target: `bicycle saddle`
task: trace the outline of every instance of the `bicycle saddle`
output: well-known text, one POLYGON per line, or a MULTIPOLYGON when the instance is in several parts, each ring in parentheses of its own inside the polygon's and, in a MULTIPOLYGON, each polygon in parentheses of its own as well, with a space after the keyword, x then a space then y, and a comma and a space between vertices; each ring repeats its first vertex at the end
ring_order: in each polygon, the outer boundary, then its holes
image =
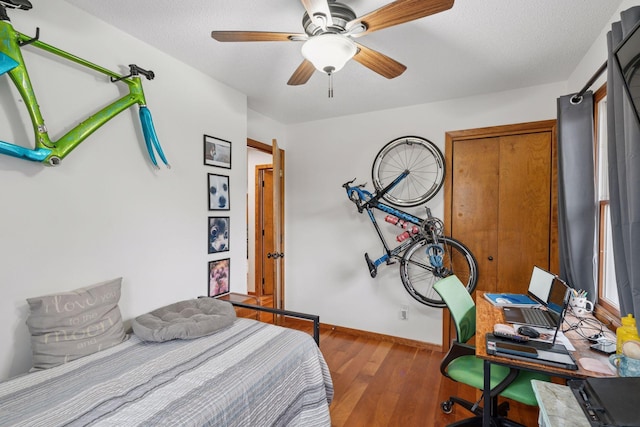
POLYGON ((0 5, 2 5, 9 8, 16 9, 28 10, 32 8, 32 4, 27 0, 0 0, 0 5))

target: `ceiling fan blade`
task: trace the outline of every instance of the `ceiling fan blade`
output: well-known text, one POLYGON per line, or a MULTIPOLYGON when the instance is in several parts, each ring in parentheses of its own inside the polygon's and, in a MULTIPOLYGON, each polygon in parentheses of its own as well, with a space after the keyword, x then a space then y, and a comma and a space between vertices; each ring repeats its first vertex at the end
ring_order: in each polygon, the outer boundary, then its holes
POLYGON ((301 4, 302 3, 309 17, 318 25, 326 29, 327 26, 333 25, 332 16, 328 4, 328 0, 301 0, 301 4))
POLYGON ((381 53, 366 47, 356 42, 359 50, 354 57, 356 61, 375 72, 389 79, 397 77, 405 71, 407 67, 391 58, 381 53))
POLYGON ((425 17, 434 14, 450 9, 454 5, 454 0, 397 0, 374 11, 350 21, 347 25, 348 30, 360 24, 366 25, 366 30, 356 35, 359 36, 375 31, 425 17))
POLYGON ((220 42, 243 42, 266 41, 298 41, 305 40, 309 37, 305 34, 285 33, 271 32, 249 31, 212 31, 211 37, 220 42))
POLYGON ((305 59, 295 71, 287 83, 289 85, 302 85, 308 82, 308 81, 315 70, 315 68, 311 62, 305 59))

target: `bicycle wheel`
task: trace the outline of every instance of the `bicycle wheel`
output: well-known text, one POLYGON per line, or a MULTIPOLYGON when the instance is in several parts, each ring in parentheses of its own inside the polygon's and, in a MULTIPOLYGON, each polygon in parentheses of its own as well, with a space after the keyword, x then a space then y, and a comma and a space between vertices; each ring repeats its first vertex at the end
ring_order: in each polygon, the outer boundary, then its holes
POLYGON ((375 159, 372 168, 372 178, 375 189, 379 192, 396 179, 401 173, 408 171, 409 175, 383 195, 384 199, 394 205, 402 207, 416 206, 430 200, 443 186, 445 170, 444 156, 437 146, 428 140, 420 137, 407 136, 390 141, 380 150, 375 159))
POLYGON ((427 250, 431 245, 431 240, 422 238, 413 243, 406 251, 401 261, 400 268, 400 273, 403 284, 410 295, 421 303, 433 307, 443 308, 447 305, 442 301, 439 295, 433 288, 434 283, 443 278, 455 274, 465 285, 469 293, 473 292, 477 284, 478 272, 477 262, 471 252, 461 243, 449 237, 439 237, 439 245, 442 249, 442 267, 434 268, 428 257, 427 250))

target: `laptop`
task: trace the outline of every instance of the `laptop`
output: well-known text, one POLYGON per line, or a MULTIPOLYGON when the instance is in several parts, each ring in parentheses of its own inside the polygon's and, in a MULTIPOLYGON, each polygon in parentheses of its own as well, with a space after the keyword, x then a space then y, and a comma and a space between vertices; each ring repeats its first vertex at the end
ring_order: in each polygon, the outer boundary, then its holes
POLYGON ((561 321, 563 312, 568 302, 568 293, 569 289, 568 285, 561 280, 555 275, 536 266, 535 265, 532 275, 528 290, 528 294, 542 305, 542 308, 534 307, 502 307, 506 323, 513 323, 545 328, 550 329, 556 329, 561 321))

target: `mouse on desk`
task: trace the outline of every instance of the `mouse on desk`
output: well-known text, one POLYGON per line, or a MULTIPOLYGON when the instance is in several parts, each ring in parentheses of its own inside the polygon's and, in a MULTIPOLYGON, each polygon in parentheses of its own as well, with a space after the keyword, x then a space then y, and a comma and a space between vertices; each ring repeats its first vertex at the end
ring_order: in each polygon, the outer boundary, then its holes
POLYGON ((537 338, 541 335, 538 331, 531 327, 527 326, 522 326, 518 328, 518 334, 526 336, 530 338, 537 338))

